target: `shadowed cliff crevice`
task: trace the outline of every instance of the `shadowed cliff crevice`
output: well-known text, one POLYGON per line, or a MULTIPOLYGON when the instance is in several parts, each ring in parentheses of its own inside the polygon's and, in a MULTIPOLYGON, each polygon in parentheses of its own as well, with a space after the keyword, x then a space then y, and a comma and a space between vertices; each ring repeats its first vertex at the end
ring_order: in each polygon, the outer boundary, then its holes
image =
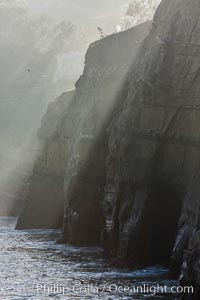
POLYGON ((173 248, 178 230, 178 222, 181 212, 181 198, 179 193, 175 188, 165 183, 161 182, 156 185, 151 187, 141 219, 137 235, 132 242, 130 239, 127 256, 127 261, 132 262, 133 266, 147 266, 159 264, 169 266, 171 253, 173 248))

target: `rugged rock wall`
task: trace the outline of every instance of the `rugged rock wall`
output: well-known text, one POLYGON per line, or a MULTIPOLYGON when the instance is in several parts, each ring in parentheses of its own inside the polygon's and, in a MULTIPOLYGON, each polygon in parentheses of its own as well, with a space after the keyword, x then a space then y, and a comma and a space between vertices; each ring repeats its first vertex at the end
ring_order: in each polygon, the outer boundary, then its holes
MULTIPOLYGON (((133 266, 144 266, 159 263, 169 265, 171 260, 171 270, 176 274, 180 271, 184 252, 194 228, 199 228, 199 168, 200 164, 199 139, 199 69, 200 65, 199 52, 199 17, 200 1, 180 1, 163 1, 155 15, 153 28, 137 53, 129 74, 108 111, 106 121, 98 113, 100 124, 94 136, 92 144, 85 160, 78 155, 78 162, 83 161, 85 166, 75 168, 76 174, 68 179, 70 172, 68 167, 65 178, 66 194, 65 233, 67 240, 73 243, 87 244, 94 241, 93 236, 98 237, 101 230, 106 252, 133 266), (106 223, 105 228, 100 230, 97 225, 106 223), (102 141, 104 145, 102 148, 97 144, 102 141), (98 207, 101 203, 102 212, 98 207), (96 221, 99 213, 99 222, 96 221)), ((95 115, 93 110, 88 112, 86 120, 95 115)), ((78 153, 78 141, 75 146, 74 153, 78 153)), ((79 89, 88 91, 84 85, 79 89)), ((99 86, 97 91, 101 93, 99 86)))
POLYGON ((106 164, 108 149, 108 137, 109 133, 108 128, 111 121, 118 112, 122 104, 124 99, 121 95, 124 95, 124 84, 138 48, 141 43, 151 28, 151 23, 146 23, 128 31, 108 37, 91 45, 86 56, 86 62, 84 72, 76 86, 76 92, 74 100, 77 104, 80 117, 79 123, 73 143, 72 157, 66 169, 65 184, 65 220, 64 225, 65 237, 68 242, 75 244, 88 245, 99 244, 101 239, 101 232, 105 222, 105 218, 102 205, 104 196, 104 191, 106 184, 106 164))
POLYGON ((188 251, 185 251, 184 260, 182 267, 181 274, 179 280, 182 286, 192 286, 194 290, 194 293, 187 295, 189 294, 181 294, 179 298, 177 299, 186 300, 198 300, 200 296, 200 231, 194 232, 196 231, 194 231, 189 241, 188 251))
POLYGON ((200 1, 163 1, 155 15, 153 29, 143 44, 133 66, 127 85, 129 93, 124 102, 122 110, 112 124, 109 137, 109 150, 107 174, 107 183, 105 199, 107 203, 106 213, 107 229, 110 233, 113 252, 133 265, 148 265, 156 263, 168 263, 173 251, 171 267, 174 272, 179 272, 183 257, 183 252, 186 248, 193 229, 198 227, 199 209, 199 175, 200 157, 199 144, 200 140, 199 131, 199 83, 200 79, 199 72, 200 63, 199 52, 199 44, 200 40, 199 31, 199 21, 200 1), (176 238, 174 250, 172 250, 176 238))
POLYGON ((65 165, 68 158, 68 149, 69 137, 73 129, 73 121, 67 119, 66 112, 70 104, 73 97, 73 92, 66 92, 53 103, 49 105, 47 112, 42 121, 41 129, 38 131, 39 145, 37 159, 35 163, 29 185, 26 192, 23 208, 16 227, 17 229, 30 228, 58 228, 62 227, 63 219, 63 211, 64 201, 63 184, 65 169, 65 165))
MULTIPOLYGON (((99 106, 104 108, 108 102, 99 101, 98 96, 102 94, 101 81, 95 85, 96 74, 90 77, 90 73, 87 68, 87 63, 83 76, 77 85, 77 96, 83 99, 82 92, 86 93, 86 99, 83 103, 90 99, 94 90, 95 108, 86 109, 85 115, 80 122, 81 126, 78 130, 81 137, 76 139, 73 151, 73 160, 75 164, 71 170, 68 164, 65 180, 66 199, 65 220, 65 233, 67 240, 73 243, 87 244, 93 242, 97 242, 102 232, 102 238, 106 247, 106 251, 133 266, 144 266, 157 263, 169 264, 171 255, 172 259, 171 268, 175 273, 180 271, 184 251, 193 230, 198 224, 199 205, 198 196, 200 155, 199 148, 199 105, 198 101, 199 89, 199 11, 200 1, 180 1, 163 1, 155 16, 152 30, 141 46, 134 59, 131 70, 117 94, 106 109, 105 119, 100 109, 96 115, 95 111, 99 106), (79 152, 80 143, 86 140, 81 133, 85 131, 91 142, 85 159, 79 152), (105 222, 105 227, 102 231, 102 227, 105 222), (88 131, 87 125, 92 132, 88 131), (95 126, 98 120, 99 124, 95 126)), ((93 68, 95 63, 91 60, 93 68)), ((108 81, 106 77, 105 88, 108 81)))
MULTIPOLYGON (((17 225, 17 229, 28 228, 40 228, 44 227, 51 228, 62 226, 62 221, 64 210, 64 174, 66 173, 65 182, 79 170, 77 163, 84 167, 84 160, 87 156, 94 139, 94 135, 100 132, 101 127, 106 120, 108 112, 112 111, 113 103, 119 90, 120 90, 129 68, 132 63, 136 51, 148 32, 151 25, 149 22, 120 34, 113 35, 91 45, 86 55, 84 74, 80 78, 76 85, 76 91, 71 93, 65 93, 53 103, 49 105, 47 112, 42 121, 41 127, 38 133, 40 147, 30 183, 25 199, 24 206, 17 225), (81 156, 81 161, 78 163, 78 156, 81 156)), ((98 151, 102 148, 101 154, 103 157, 99 160, 100 164, 94 168, 99 169, 99 173, 103 172, 105 178, 104 164, 100 163, 105 161, 105 147, 106 143, 104 139, 101 141, 96 138, 98 151)), ((100 207, 97 211, 98 218, 100 207)), ((95 169, 93 175, 98 172, 95 169)))
POLYGON ((173 255, 176 261, 188 241, 186 229, 190 232, 191 228, 197 225, 199 206, 196 195, 198 184, 198 172, 200 163, 199 140, 199 65, 199 11, 200 1, 163 1, 155 16, 153 29, 142 46, 133 66, 133 70, 129 77, 128 88, 129 94, 124 101, 122 110, 112 124, 109 137, 109 162, 107 172, 107 178, 106 199, 109 204, 110 213, 106 213, 107 224, 111 224, 110 232, 112 236, 116 236, 114 251, 133 264, 145 265, 168 262, 178 229, 178 220, 180 216, 178 240, 173 255))
MULTIPOLYGON (((72 103, 67 110, 66 115, 73 119, 74 124, 69 143, 69 156, 65 161, 65 176, 61 176, 64 184, 65 207, 64 216, 64 239, 72 244, 87 245, 103 243, 106 254, 115 257, 120 261, 134 267, 138 267, 160 263, 169 265, 171 260, 171 269, 176 274, 180 271, 184 250, 187 249, 189 239, 195 230, 199 228, 199 211, 200 123, 200 106, 199 102, 200 88, 200 57, 199 53, 200 39, 199 31, 200 27, 200 0, 163 0, 154 17, 153 27, 148 35, 150 27, 148 23, 123 33, 111 36, 91 45, 86 56, 86 63, 84 72, 77 84, 72 103)), ((43 211, 50 204, 37 197, 43 206, 43 211)), ((21 225, 25 221, 21 217, 21 225)), ((33 224, 37 224, 35 217, 33 224)))

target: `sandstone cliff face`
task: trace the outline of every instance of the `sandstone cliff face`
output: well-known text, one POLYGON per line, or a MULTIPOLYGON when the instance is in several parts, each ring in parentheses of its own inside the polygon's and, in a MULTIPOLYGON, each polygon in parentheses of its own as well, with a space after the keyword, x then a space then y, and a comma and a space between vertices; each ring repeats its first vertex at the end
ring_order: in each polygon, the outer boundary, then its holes
POLYGON ((30 181, 27 187, 23 208, 16 227, 17 229, 30 228, 58 228, 62 227, 63 219, 63 210, 64 202, 63 185, 65 166, 68 156, 68 150, 69 136, 73 128, 73 121, 67 120, 66 112, 70 104, 73 97, 73 92, 67 92, 54 102, 49 105, 47 112, 42 121, 42 126, 38 132, 39 144, 37 159, 35 163, 30 181))
POLYGON ((107 183, 105 199, 107 203, 106 217, 113 247, 113 252, 134 265, 147 265, 157 263, 168 263, 172 252, 171 269, 178 273, 183 257, 183 252, 186 248, 193 229, 198 227, 199 209, 199 166, 200 162, 199 141, 199 83, 200 79, 199 72, 200 63, 199 52, 199 44, 200 40, 199 31, 199 19, 200 1, 163 1, 155 15, 153 29, 141 47, 135 62, 127 84, 129 92, 125 100, 121 111, 111 126, 109 138, 109 150, 107 174, 107 183))
MULTIPOLYGON (((136 51, 148 32, 151 25, 149 22, 145 24, 129 30, 123 33, 114 35, 97 42, 91 45, 86 55, 84 74, 80 78, 76 85, 76 89, 75 93, 65 93, 54 103, 50 104, 46 114, 44 117, 38 134, 40 147, 30 183, 25 199, 24 206, 17 225, 17 229, 28 228, 52 228, 62 226, 62 221, 64 210, 64 175, 66 174, 65 179, 65 183, 77 173, 81 167, 84 169, 86 159, 94 140, 94 136, 98 134, 106 122, 107 114, 111 110, 118 91, 123 87, 123 81, 133 60, 136 51)), ((105 180, 105 156, 107 147, 105 137, 103 137, 101 142, 97 137, 94 144, 99 154, 97 165, 94 167, 93 172, 88 179, 83 179, 88 181, 88 188, 94 189, 96 194, 90 191, 91 196, 90 201, 96 199, 95 195, 99 194, 99 187, 93 186, 93 182, 105 180)), ((93 215, 95 220, 94 224, 99 222, 98 216, 99 216, 100 205, 96 206, 96 215, 92 213, 88 219, 93 215)), ((100 231, 102 226, 100 224, 98 236, 94 230, 94 239, 100 240, 100 231)), ((77 235, 77 242, 81 238, 81 231, 79 237, 77 235)), ((99 204, 99 196, 95 202, 99 204)), ((74 210, 71 214, 75 216, 76 212, 74 210)), ((70 205, 66 204, 66 211, 70 205)), ((78 204, 73 200, 74 206, 78 204)), ((86 206, 84 211, 88 214, 86 206)), ((85 220, 86 215, 82 214, 85 220)), ((85 181, 80 184, 85 185, 85 181)))
POLYGON ((106 212, 108 228, 111 236, 115 236, 114 251, 133 264, 146 265, 157 263, 168 263, 178 229, 178 221, 180 217, 178 238, 173 253, 173 266, 181 258, 183 249, 187 246, 189 236, 193 227, 197 227, 199 209, 198 192, 198 173, 200 161, 199 142, 199 69, 200 65, 199 54, 199 15, 200 1, 163 1, 155 16, 153 29, 143 44, 133 66, 133 70, 129 77, 128 88, 129 92, 123 103, 123 108, 111 126, 109 138, 109 162, 107 172, 106 200, 109 208, 109 213, 106 212))
MULTIPOLYGON (((91 45, 86 56, 86 63, 84 72, 77 84, 72 103, 66 111, 66 117, 73 119, 73 129, 69 135, 69 143, 66 150, 69 155, 63 164, 62 183, 64 187, 65 206, 64 211, 64 239, 72 244, 90 245, 103 243, 105 253, 130 266, 137 267, 160 263, 169 265, 171 260, 171 270, 176 273, 180 271, 184 251, 187 247, 189 239, 195 230, 199 229, 199 214, 200 120, 200 107, 199 103, 200 87, 200 57, 199 53, 200 39, 200 0, 164 0, 158 9, 154 18, 153 27, 148 23, 123 33, 111 36, 91 45)), ((44 211, 47 206, 51 205, 49 201, 44 202, 34 191, 30 191, 30 196, 36 194, 35 204, 41 202, 44 211)), ((21 220, 22 225, 27 214, 24 209, 21 220)), ((37 219, 34 215, 32 224, 37 225, 37 219)), ((66 128, 61 121, 61 128, 66 128)))
MULTIPOLYGON (((101 110, 95 115, 95 109, 87 108, 81 124, 82 131, 86 128, 85 124, 93 130, 90 139, 91 144, 85 159, 79 152, 80 142, 85 141, 83 136, 77 139, 73 149, 75 165, 72 167, 73 173, 68 164, 65 180, 66 201, 65 216, 65 234, 68 241, 74 243, 86 244, 99 241, 101 232, 106 251, 133 266, 144 266, 158 263, 169 264, 172 255, 171 269, 175 272, 179 272, 183 257, 183 252, 193 231, 198 225, 199 204, 198 197, 198 172, 200 163, 199 140, 199 105, 198 101, 199 89, 199 9, 200 1, 188 1, 163 1, 155 16, 152 30, 141 46, 135 57, 129 73, 115 98, 106 109, 106 119, 102 115, 101 110)), ((94 90, 99 92, 94 94, 95 108, 105 107, 103 100, 96 101, 102 90, 100 84, 95 85, 95 76, 90 77, 86 64, 85 73, 77 85, 78 95, 82 99, 78 93, 85 91, 87 99, 91 99, 91 94, 94 90)), ((87 128, 86 133, 90 134, 87 128)))
POLYGON ((91 45, 86 56, 86 62, 84 72, 76 86, 76 92, 74 102, 78 103, 78 109, 80 117, 80 122, 77 128, 73 145, 72 157, 66 169, 65 184, 65 211, 64 234, 67 241, 74 244, 89 245, 99 244, 101 239, 101 232, 104 227, 105 219, 102 205, 106 183, 106 164, 108 149, 108 127, 111 121, 118 111, 123 101, 119 95, 124 94, 124 83, 135 55, 139 46, 149 31, 152 23, 146 23, 123 33, 113 35, 91 45))

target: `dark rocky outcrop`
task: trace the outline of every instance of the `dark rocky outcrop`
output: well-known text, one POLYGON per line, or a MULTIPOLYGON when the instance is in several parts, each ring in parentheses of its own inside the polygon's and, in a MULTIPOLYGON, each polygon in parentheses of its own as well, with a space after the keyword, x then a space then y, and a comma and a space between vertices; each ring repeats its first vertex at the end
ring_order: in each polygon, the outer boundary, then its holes
POLYGON ((200 1, 163 1, 156 13, 153 28, 141 47, 135 62, 127 84, 128 94, 124 101, 122 110, 111 125, 109 139, 109 150, 107 174, 107 183, 105 199, 108 203, 106 211, 106 217, 110 235, 114 237, 113 252, 133 265, 148 265, 158 263, 169 263, 178 228, 178 221, 180 216, 178 237, 173 255, 172 269, 180 270, 182 257, 181 252, 187 245, 190 234, 191 228, 197 226, 199 207, 197 195, 198 190, 198 173, 200 163, 199 146, 199 105, 198 101, 199 89, 199 52, 198 41, 200 1))
POLYGON ((102 227, 104 229, 105 217, 103 210, 103 205, 104 190, 106 186, 106 165, 108 150, 108 140, 109 132, 108 128, 111 121, 118 112, 122 104, 124 99, 120 96, 127 92, 124 89, 124 83, 135 55, 139 46, 149 31, 152 23, 146 23, 123 33, 113 35, 91 45, 86 56, 86 62, 84 72, 80 79, 76 85, 76 92, 74 101, 78 103, 78 108, 80 119, 75 136, 71 160, 67 166, 65 176, 65 211, 64 234, 67 241, 74 244, 89 245, 100 244, 102 227))
MULTIPOLYGON (((66 116, 73 119, 74 124, 68 147, 69 156, 65 161, 63 181, 65 202, 64 217, 64 241, 80 245, 91 245, 103 243, 105 254, 116 258, 118 262, 134 267, 140 267, 159 263, 171 266, 171 271, 176 275, 180 272, 184 253, 188 246, 189 240, 195 230, 199 230, 199 194, 200 180, 199 176, 200 158, 200 106, 199 102, 200 88, 200 31, 200 0, 163 0, 156 13, 151 31, 149 22, 120 34, 113 35, 91 45, 87 53, 84 72, 77 84, 72 103, 66 111, 66 116)), ((23 225, 26 214, 25 209, 20 220, 23 225)), ((32 225, 35 227, 37 218, 32 218, 32 225)), ((47 201, 43 208, 49 207, 50 202, 47 201)), ((62 122, 61 128, 65 128, 62 122)))
POLYGON ((68 156, 68 148, 69 136, 73 128, 73 121, 71 125, 69 120, 67 120, 66 113, 73 97, 73 92, 66 92, 58 100, 50 104, 46 114, 43 119, 41 128, 38 132, 39 146, 37 158, 30 181, 25 197, 23 208, 16 227, 17 229, 32 228, 61 228, 63 221, 63 212, 64 202, 63 183, 65 170, 65 166, 68 156))
MULTIPOLYGON (((87 159, 78 154, 80 143, 85 138, 77 139, 73 151, 73 157, 76 162, 72 176, 68 165, 65 180, 66 199, 65 222, 65 233, 67 240, 73 243, 87 244, 93 242, 93 236, 98 239, 101 224, 106 223, 102 236, 111 254, 131 266, 144 266, 159 263, 169 265, 172 253, 171 270, 175 273, 180 272, 184 251, 187 247, 193 228, 197 227, 199 210, 198 191, 199 182, 198 173, 200 163, 199 146, 199 105, 198 101, 199 89, 199 48, 198 41, 200 1, 188 1, 163 1, 156 13, 152 30, 141 46, 135 57, 129 74, 118 92, 118 96, 111 103, 113 107, 106 108, 107 114, 104 119, 100 110, 98 114, 98 121, 97 130, 92 132, 92 142, 87 153, 87 159), (98 209, 101 203, 102 211, 98 209)), ((95 85, 89 76, 87 80, 87 63, 85 72, 77 87, 78 92, 85 91, 87 99, 91 98, 90 93, 95 89, 101 96, 101 85, 95 85)), ((96 125, 95 110, 89 109, 81 123, 82 132, 90 123, 90 129, 96 125)), ((101 106, 102 101, 96 101, 99 96, 95 93, 95 104, 101 106)), ((88 55, 92 56, 89 50, 88 55)))
POLYGON ((188 286, 193 288, 193 293, 185 294, 180 295, 179 299, 184 300, 198 300, 200 297, 200 231, 194 232, 196 231, 194 231, 190 239, 188 249, 189 250, 185 251, 184 257, 184 261, 182 267, 181 274, 179 279, 181 284, 183 287, 188 286))
MULTIPOLYGON (((82 231, 78 230, 79 234, 73 235, 73 239, 67 237, 71 242, 78 243, 87 243, 91 244, 100 242, 100 233, 102 226, 98 224, 98 235, 93 224, 101 223, 99 216, 99 200, 102 196, 101 187, 105 186, 105 157, 107 149, 107 142, 102 134, 102 140, 95 138, 94 148, 98 155, 97 162, 91 162, 90 167, 93 167, 88 174, 83 175, 87 158, 95 136, 100 132, 102 124, 106 128, 108 123, 107 119, 112 108, 117 94, 123 86, 123 82, 130 67, 133 61, 135 53, 142 41, 148 33, 151 23, 148 22, 144 24, 120 34, 116 34, 106 38, 91 45, 86 55, 85 68, 84 72, 76 85, 76 91, 74 95, 68 93, 64 94, 54 103, 50 104, 46 114, 42 122, 41 128, 38 133, 40 148, 38 152, 38 158, 36 162, 28 191, 22 212, 17 225, 17 229, 28 228, 39 228, 43 227, 52 228, 61 226, 64 207, 63 202, 64 193, 63 180, 65 173, 65 186, 68 179, 74 176, 80 166, 83 171, 79 178, 85 177, 84 181, 77 180, 75 189, 76 199, 72 201, 74 206, 79 206, 82 197, 89 197, 88 201, 83 202, 84 208, 80 206, 82 213, 82 220, 88 220, 89 222, 85 227, 81 223, 82 231), (84 205, 92 200, 96 201, 95 212, 84 205), (84 237, 83 231, 86 231, 87 225, 93 237, 84 237), (57 212, 58 210, 60 217, 57 224, 57 212), (81 190, 84 184, 85 192, 81 190), (80 191, 80 199, 77 198, 80 191), (91 239, 97 240, 91 243, 91 239), (93 217, 92 222, 89 220, 93 217)), ((76 219, 76 212, 71 208, 72 219, 76 219)), ((69 214, 68 203, 66 207, 67 214, 69 214)), ((65 222, 65 229, 70 227, 65 222)), ((68 190, 72 193, 72 187, 68 190)), ((73 229, 77 226, 73 225, 73 229)))

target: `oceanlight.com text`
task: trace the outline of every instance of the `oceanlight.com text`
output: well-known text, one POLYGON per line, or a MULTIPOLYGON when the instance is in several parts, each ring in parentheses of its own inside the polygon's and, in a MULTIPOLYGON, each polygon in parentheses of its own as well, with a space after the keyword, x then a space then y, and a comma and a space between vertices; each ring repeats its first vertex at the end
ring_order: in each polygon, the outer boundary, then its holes
POLYGON ((138 286, 124 285, 112 283, 105 283, 101 285, 88 284, 77 283, 73 284, 60 285, 56 284, 50 285, 42 284, 38 284, 36 288, 37 294, 44 295, 60 294, 65 295, 84 295, 82 296, 100 294, 106 292, 110 294, 132 295, 139 294, 145 294, 153 296, 159 294, 171 294, 175 295, 182 294, 194 294, 194 287, 190 286, 171 286, 171 287, 164 285, 162 286, 158 284, 154 285, 145 284, 138 286))

